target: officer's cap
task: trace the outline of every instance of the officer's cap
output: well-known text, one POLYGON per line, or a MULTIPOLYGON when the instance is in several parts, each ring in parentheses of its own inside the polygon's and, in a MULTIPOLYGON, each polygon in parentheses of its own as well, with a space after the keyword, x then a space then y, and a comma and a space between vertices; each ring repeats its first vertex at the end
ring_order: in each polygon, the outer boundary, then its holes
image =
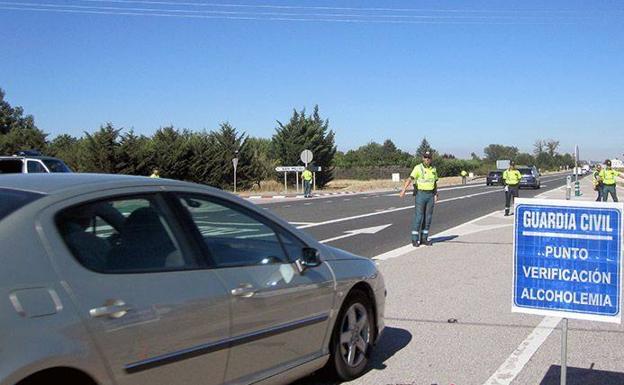
POLYGON ((608 158, 605 162, 606 166, 611 166, 611 160, 608 160, 608 158))
POLYGON ((426 151, 423 155, 423 158, 427 158, 431 159, 432 157, 432 155, 430 151, 426 151))
POLYGON ((510 166, 515 166, 515 162, 514 161, 510 161, 510 166))

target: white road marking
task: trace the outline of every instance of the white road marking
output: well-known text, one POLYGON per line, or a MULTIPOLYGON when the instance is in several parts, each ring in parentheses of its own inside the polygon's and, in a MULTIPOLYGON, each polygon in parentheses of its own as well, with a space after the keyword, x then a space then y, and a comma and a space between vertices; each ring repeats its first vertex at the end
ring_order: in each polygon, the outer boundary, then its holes
POLYGON ((558 233, 552 232, 528 231, 523 231, 522 234, 524 236, 545 237, 556 238, 579 239, 588 240, 601 240, 612 241, 614 237, 610 236, 599 235, 581 234, 558 233))
POLYGON ((314 204, 309 202, 308 203, 304 203, 305 206, 308 206, 314 204))
POLYGON ((346 198, 342 200, 346 202, 348 201, 352 201, 351 200, 350 198, 346 198))
POLYGON ((346 231, 344 235, 339 236, 319 241, 321 243, 326 243, 345 238, 353 236, 360 234, 375 234, 379 232, 392 225, 393 224, 388 224, 384 225, 365 228, 354 230, 346 231))
MULTIPOLYGON (((410 252, 415 251, 415 248, 410 244, 403 246, 398 248, 376 256, 371 259, 376 260, 386 260, 399 257, 404 255, 410 252)), ((440 233, 430 236, 432 240, 438 237, 450 235, 456 232, 465 226, 469 225, 493 215, 500 211, 495 211, 490 213, 471 220, 446 230, 440 233)))
POLYGON ((292 225, 308 225, 314 223, 312 222, 288 222, 292 225))
MULTIPOLYGON (((364 214, 348 217, 335 219, 316 223, 309 225, 297 227, 300 228, 306 228, 319 226, 347 221, 357 219, 378 215, 410 209, 414 209, 413 203, 412 205, 376 212, 364 214)), ((457 197, 439 200, 436 204, 439 204, 460 199, 469 198, 481 195, 495 193, 499 193, 503 190, 494 190, 492 191, 487 191, 473 194, 462 197, 457 197)))
POLYGON ((545 317, 540 323, 529 335, 511 354, 507 359, 497 370, 483 385, 507 385, 512 383, 512 382, 543 343, 544 343, 551 333, 557 326, 562 319, 558 317, 545 317))
POLYGON ((288 208, 293 206, 291 205, 287 205, 283 206, 283 208, 288 208))

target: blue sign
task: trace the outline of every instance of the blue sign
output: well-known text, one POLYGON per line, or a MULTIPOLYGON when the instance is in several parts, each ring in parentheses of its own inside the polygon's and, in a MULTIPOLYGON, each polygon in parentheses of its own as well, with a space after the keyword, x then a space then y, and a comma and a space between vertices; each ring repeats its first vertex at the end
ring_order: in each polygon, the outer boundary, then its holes
POLYGON ((517 199, 515 209, 513 298, 512 311, 620 323, 622 243, 622 204, 528 199, 517 199))

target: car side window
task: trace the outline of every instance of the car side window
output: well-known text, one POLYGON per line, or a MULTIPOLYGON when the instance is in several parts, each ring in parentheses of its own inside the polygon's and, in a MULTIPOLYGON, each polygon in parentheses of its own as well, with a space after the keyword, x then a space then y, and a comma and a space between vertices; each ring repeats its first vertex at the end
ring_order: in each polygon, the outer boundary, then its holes
POLYGON ((30 173, 45 173, 47 172, 43 166, 42 165, 42 164, 37 161, 34 161, 30 160, 28 161, 27 162, 27 172, 30 173))
POLYGON ((56 218, 58 228, 66 244, 77 260, 86 268, 103 273, 136 273, 186 269, 190 269, 199 267, 186 245, 174 235, 181 233, 163 201, 156 196, 149 195, 138 197, 113 199, 89 203, 63 210, 56 218))
POLYGON ((182 205, 188 212, 204 242, 216 267, 222 268, 226 267, 289 263, 288 259, 277 233, 264 221, 260 220, 242 208, 228 203, 222 203, 203 196, 178 194, 179 199, 182 205))

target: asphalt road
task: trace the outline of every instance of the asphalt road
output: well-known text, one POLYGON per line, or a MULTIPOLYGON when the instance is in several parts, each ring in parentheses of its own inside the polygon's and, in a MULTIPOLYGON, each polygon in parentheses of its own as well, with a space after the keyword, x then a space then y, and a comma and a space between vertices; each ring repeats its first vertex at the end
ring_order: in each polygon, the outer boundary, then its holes
MULTIPOLYGON (((372 257, 409 244, 414 201, 413 196, 409 195, 401 199, 396 192, 384 192, 306 199, 296 199, 272 203, 263 203, 262 207, 291 222, 321 241, 345 235, 350 231, 380 226, 388 226, 374 234, 358 234, 326 243, 362 256, 372 257)), ((443 231, 497 210, 504 210, 504 193, 501 186, 486 186, 485 183, 441 188, 439 192, 439 201, 435 206, 431 232, 432 236, 443 231)), ((541 177, 542 188, 537 190, 529 189, 520 189, 520 197, 531 197, 565 184, 567 173, 560 173, 541 177)))

